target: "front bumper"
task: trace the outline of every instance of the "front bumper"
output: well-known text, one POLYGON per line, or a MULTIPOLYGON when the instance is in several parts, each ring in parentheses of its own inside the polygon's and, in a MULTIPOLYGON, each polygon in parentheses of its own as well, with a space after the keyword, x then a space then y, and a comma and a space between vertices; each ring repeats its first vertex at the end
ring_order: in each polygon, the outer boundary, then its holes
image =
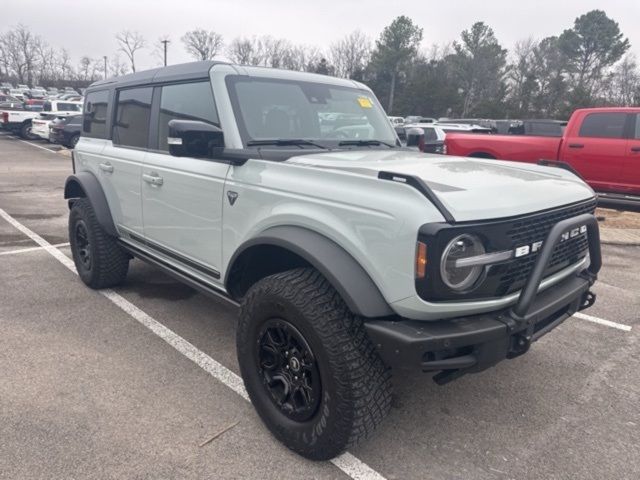
POLYGON ((482 371, 507 358, 514 358, 526 352, 531 344, 578 311, 592 305, 596 297, 589 290, 595 281, 601 265, 601 254, 597 221, 593 215, 586 214, 558 222, 549 233, 531 274, 516 303, 513 307, 490 313, 430 322, 404 319, 390 320, 371 320, 364 322, 367 332, 386 365, 396 368, 440 372, 433 379, 438 383, 446 383, 464 374, 482 371), (590 263, 589 267, 544 291, 538 292, 543 274, 555 248, 564 232, 581 225, 587 225, 588 231, 590 263))

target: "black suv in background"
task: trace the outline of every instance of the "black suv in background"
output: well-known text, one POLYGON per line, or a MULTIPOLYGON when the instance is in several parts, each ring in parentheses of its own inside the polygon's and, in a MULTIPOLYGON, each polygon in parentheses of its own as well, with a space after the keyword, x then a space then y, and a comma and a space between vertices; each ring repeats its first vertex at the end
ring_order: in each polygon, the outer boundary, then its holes
POLYGON ((75 115, 73 116, 61 117, 54 119, 51 123, 49 131, 49 142, 61 144, 69 148, 74 148, 79 139, 82 128, 82 115, 75 115))

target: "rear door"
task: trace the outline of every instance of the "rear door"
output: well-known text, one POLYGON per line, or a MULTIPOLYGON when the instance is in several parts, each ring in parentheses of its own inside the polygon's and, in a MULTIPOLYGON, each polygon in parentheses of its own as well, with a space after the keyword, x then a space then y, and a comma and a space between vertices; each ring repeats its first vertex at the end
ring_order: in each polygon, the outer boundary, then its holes
POLYGON ((628 144, 627 157, 623 167, 621 187, 621 192, 636 195, 640 195, 640 114, 632 114, 632 125, 630 138, 628 144))
POLYGON ((115 91, 112 137, 112 141, 106 143, 95 169, 105 192, 115 224, 121 234, 127 233, 141 236, 144 234, 142 218, 142 207, 140 186, 143 161, 148 147, 149 127, 152 93, 152 87, 135 87, 115 91))
POLYGON ((152 135, 154 146, 147 155, 143 168, 142 194, 145 238, 149 247, 189 268, 195 275, 204 275, 206 279, 216 281, 220 276, 222 225, 222 206, 225 179, 229 168, 229 163, 204 158, 176 157, 169 154, 167 139, 168 135, 168 122, 173 119, 196 120, 220 126, 210 80, 157 86, 155 90, 152 135))
POLYGON ((593 112, 586 115, 577 131, 569 132, 563 143, 561 159, 575 168, 594 189, 602 191, 615 191, 620 179, 627 156, 628 139, 626 137, 627 114, 623 112, 593 112))

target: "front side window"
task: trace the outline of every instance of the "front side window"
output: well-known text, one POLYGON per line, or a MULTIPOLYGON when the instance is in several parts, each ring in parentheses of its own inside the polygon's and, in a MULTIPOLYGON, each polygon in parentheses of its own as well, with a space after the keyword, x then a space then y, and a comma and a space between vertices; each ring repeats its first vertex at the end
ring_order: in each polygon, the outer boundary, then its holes
POLYGON ((337 147, 342 142, 353 140, 386 142, 391 145, 396 145, 396 135, 384 111, 369 91, 355 88, 300 81, 232 76, 228 76, 227 81, 234 111, 244 143, 250 146, 252 141, 285 140, 299 139, 312 141, 325 147, 337 147))
POLYGON ((219 126, 219 121, 211 86, 209 82, 199 82, 162 86, 158 131, 158 149, 168 152, 168 124, 170 120, 176 119, 200 121, 219 126))
POLYGON ((640 114, 636 114, 635 117, 635 131, 634 138, 636 139, 640 139, 640 114))
POLYGON ((88 93, 86 98, 83 116, 83 136, 94 138, 107 138, 107 112, 109 97, 109 92, 105 90, 88 93))
POLYGON ((151 108, 152 91, 152 87, 144 87, 122 90, 118 92, 113 133, 113 143, 117 145, 140 148, 147 148, 148 144, 149 125, 151 108))
POLYGON ((579 135, 581 137, 607 138, 620 139, 624 138, 624 134, 626 119, 626 113, 593 113, 586 116, 580 128, 579 135))

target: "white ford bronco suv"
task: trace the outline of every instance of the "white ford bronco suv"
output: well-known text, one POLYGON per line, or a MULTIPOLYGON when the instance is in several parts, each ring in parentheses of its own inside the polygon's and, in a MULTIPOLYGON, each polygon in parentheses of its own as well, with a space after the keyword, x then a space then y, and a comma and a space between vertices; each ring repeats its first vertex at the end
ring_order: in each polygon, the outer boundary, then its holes
POLYGON ((360 83, 321 75, 213 62, 199 62, 167 67, 94 83, 86 92, 82 135, 73 155, 74 172, 66 181, 64 194, 70 206, 69 235, 75 264, 81 279, 91 288, 110 287, 124 282, 131 257, 145 260, 193 287, 240 306, 237 347, 240 370, 252 402, 266 425, 287 447, 310 459, 329 459, 370 435, 391 409, 391 370, 403 369, 435 373, 435 382, 442 384, 526 353, 532 342, 596 300, 590 289, 602 264, 593 190, 571 172, 562 168, 431 155, 404 149, 372 91, 360 83))

